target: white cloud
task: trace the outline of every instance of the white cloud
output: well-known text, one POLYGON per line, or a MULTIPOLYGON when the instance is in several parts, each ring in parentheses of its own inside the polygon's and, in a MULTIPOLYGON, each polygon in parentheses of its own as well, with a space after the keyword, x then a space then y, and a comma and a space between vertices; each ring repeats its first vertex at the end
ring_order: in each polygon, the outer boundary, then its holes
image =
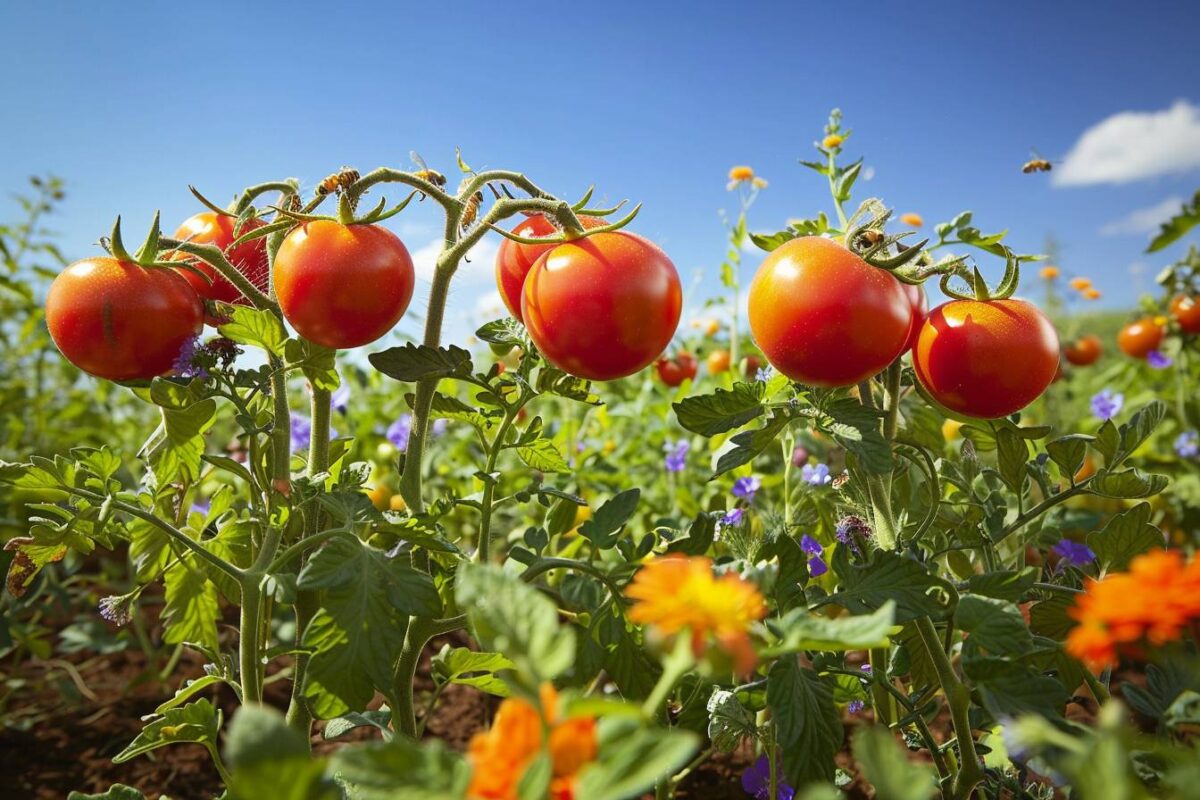
POLYGON ((1179 211, 1184 201, 1180 197, 1172 196, 1151 207, 1134 210, 1121 219, 1115 220, 1104 225, 1098 230, 1101 235, 1107 236, 1148 234, 1157 231, 1160 225, 1179 211))
POLYGON ((1084 132, 1067 155, 1062 165, 1056 167, 1053 173, 1053 184, 1060 186, 1077 186, 1109 183, 1124 184, 1164 175, 1177 174, 1200 168, 1200 107, 1179 99, 1167 110, 1148 112, 1124 111, 1108 117, 1084 132))
MULTIPOLYGON (((496 237, 486 237, 473 246, 461 263, 454 277, 454 284, 474 283, 493 279, 495 260, 499 245, 496 237)), ((429 242, 411 253, 417 278, 425 282, 432 282, 437 259, 442 250, 443 241, 439 238, 429 242)))

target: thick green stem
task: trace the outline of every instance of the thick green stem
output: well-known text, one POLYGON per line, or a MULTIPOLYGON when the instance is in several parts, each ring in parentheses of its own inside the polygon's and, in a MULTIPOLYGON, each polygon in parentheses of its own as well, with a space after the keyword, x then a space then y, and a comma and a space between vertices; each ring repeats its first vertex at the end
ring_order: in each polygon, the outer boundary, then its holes
POLYGON ((284 366, 277 356, 272 355, 268 358, 271 369, 270 383, 273 405, 273 424, 271 436, 272 450, 272 488, 286 496, 291 494, 291 423, 284 366))
POLYGON ((899 717, 896 700, 884 684, 888 682, 889 656, 888 647, 872 648, 869 652, 869 662, 872 673, 871 691, 873 704, 878 721, 890 727, 894 725, 899 717))
POLYGON ((901 367, 900 361, 896 359, 887 369, 884 374, 885 396, 885 414, 883 430, 884 437, 889 443, 895 440, 898 427, 899 407, 900 403, 901 367))
POLYGON ((431 639, 464 627, 466 623, 466 615, 443 619, 411 618, 403 647, 394 672, 393 690, 390 696, 394 704, 392 711, 392 728, 410 738, 416 738, 417 730, 413 692, 413 684, 422 651, 431 639))
POLYGON ((968 689, 958 677, 939 639, 933 622, 927 617, 916 619, 916 626, 937 674, 940 685, 949 705, 953 725, 960 754, 960 761, 953 785, 953 797, 957 800, 968 800, 976 786, 984 779, 969 719, 970 694, 968 689))
POLYGON ((241 581, 241 602, 239 626, 239 666, 242 689, 242 702, 247 705, 260 704, 262 700, 261 647, 260 638, 262 627, 262 593, 258 579, 249 576, 241 581))
POLYGON ((483 491, 481 507, 481 519, 478 540, 478 559, 480 563, 488 563, 490 555, 491 521, 493 510, 496 481, 492 479, 499 453, 503 446, 505 437, 514 422, 517 413, 516 409, 509 409, 497 431, 487 458, 484 471, 488 478, 483 491))

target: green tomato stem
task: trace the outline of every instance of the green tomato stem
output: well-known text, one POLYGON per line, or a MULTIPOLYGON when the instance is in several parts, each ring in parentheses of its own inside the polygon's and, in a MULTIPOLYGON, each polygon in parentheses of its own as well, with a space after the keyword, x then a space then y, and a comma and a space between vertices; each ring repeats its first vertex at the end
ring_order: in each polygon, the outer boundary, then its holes
POLYGON ((918 632, 933 664, 942 690, 946 697, 951 713, 952 721, 961 757, 953 783, 953 799, 958 800, 968 800, 983 777, 969 719, 970 694, 968 689, 958 677, 938 637, 935 626, 929 617, 922 617, 915 621, 918 632))

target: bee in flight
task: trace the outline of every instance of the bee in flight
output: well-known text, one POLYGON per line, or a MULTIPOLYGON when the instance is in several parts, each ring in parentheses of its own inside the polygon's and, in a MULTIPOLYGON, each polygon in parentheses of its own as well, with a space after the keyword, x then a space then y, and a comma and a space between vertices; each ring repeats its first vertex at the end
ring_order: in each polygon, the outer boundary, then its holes
POLYGON ((323 179, 318 186, 316 192, 320 196, 325 196, 340 191, 344 191, 360 179, 359 171, 349 167, 344 167, 339 171, 332 174, 323 179))
POLYGON ((1032 158, 1022 166, 1022 172, 1026 174, 1037 172, 1049 172, 1052 168, 1052 163, 1044 158, 1035 150, 1031 150, 1032 158))
MULTIPOLYGON (((416 177, 420 178, 430 183, 439 188, 445 188, 447 181, 446 177, 441 173, 428 167, 423 158, 414 150, 410 152, 410 157, 414 164, 418 166, 419 170, 415 173, 416 177)), ((424 199, 424 193, 421 198, 424 199)))

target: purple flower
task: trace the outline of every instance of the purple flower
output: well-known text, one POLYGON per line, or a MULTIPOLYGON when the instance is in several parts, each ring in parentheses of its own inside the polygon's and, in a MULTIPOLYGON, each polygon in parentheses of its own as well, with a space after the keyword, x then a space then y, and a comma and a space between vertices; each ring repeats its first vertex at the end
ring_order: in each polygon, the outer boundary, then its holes
POLYGON ((686 459, 690 449, 690 443, 686 440, 680 440, 676 442, 667 444, 663 447, 667 454, 664 460, 666 471, 673 473, 682 472, 686 466, 686 459))
POLYGON ((311 420, 302 414, 292 413, 290 420, 291 446, 293 451, 303 450, 308 448, 311 440, 311 420))
POLYGON ((407 450, 412 424, 412 415, 406 412, 400 415, 387 429, 385 436, 387 440, 391 443, 399 450, 407 450))
POLYGON ((1200 455, 1200 435, 1195 431, 1187 431, 1180 434, 1174 441, 1174 448, 1176 452, 1181 458, 1188 459, 1193 459, 1200 455))
POLYGON ((801 538, 800 543, 800 547, 803 552, 810 555, 820 556, 824 550, 823 546, 814 538, 808 534, 804 534, 801 538))
POLYGON ((343 379, 338 388, 331 393, 331 406, 332 410, 345 414, 347 412, 351 391, 349 386, 343 379))
POLYGON ((199 498, 192 503, 190 510, 193 513, 197 513, 206 517, 211 509, 211 500, 206 498, 199 498))
POLYGON ((196 357, 200 348, 198 336, 191 336, 184 341, 178 354, 172 366, 173 370, 181 377, 188 378, 198 377, 204 379, 210 377, 208 372, 204 367, 194 363, 196 357))
POLYGON ((1096 558, 1095 553, 1085 544, 1064 538, 1051 548, 1066 562, 1076 566, 1082 566, 1091 562, 1096 558))
POLYGON ((808 560, 808 569, 811 577, 819 577, 828 571, 828 566, 824 560, 819 556, 814 556, 808 560))
POLYGON ((445 418, 439 418, 432 421, 430 428, 430 432, 433 437, 439 437, 445 433, 449 425, 449 420, 445 418))
POLYGON ((801 476, 802 480, 811 485, 817 486, 829 484, 833 479, 830 475, 828 466, 822 462, 815 465, 805 464, 801 470, 801 476))
POLYGON ((863 710, 865 703, 861 700, 855 699, 848 702, 847 709, 850 714, 858 714, 863 710))
POLYGON ((869 537, 872 532, 870 526, 861 518, 855 515, 850 515, 840 519, 835 528, 835 535, 838 541, 844 544, 854 544, 855 537, 869 537))
POLYGON ((870 674, 872 673, 872 667, 870 663, 864 663, 860 666, 860 670, 865 673, 870 674))
POLYGON ((755 380, 758 382, 768 382, 774 374, 770 366, 760 368, 756 371, 755 380))
POLYGON ((130 622, 133 617, 133 603, 136 599, 136 592, 132 592, 126 595, 116 596, 108 596, 101 599, 99 603, 99 614, 106 620, 118 626, 122 626, 130 622))
POLYGON ((734 484, 732 490, 733 496, 747 501, 752 502, 757 492, 761 487, 761 479, 751 476, 737 479, 734 484))
POLYGON ((744 516, 744 509, 740 508, 734 508, 724 514, 719 523, 726 526, 736 526, 742 523, 744 516))
MULTIPOLYGON (((757 800, 771 800, 770 795, 770 763, 768 758, 764 753, 743 773, 741 781, 744 791, 757 800)), ((777 800, 794 800, 795 792, 792 787, 784 783, 781 774, 777 774, 777 800)))
POLYGON ((1146 361, 1151 368, 1160 370, 1168 368, 1173 364, 1173 360, 1159 350, 1156 349, 1149 352, 1146 357, 1146 361))
POLYGON ((809 456, 808 450, 804 447, 799 445, 794 448, 792 455, 792 465, 796 467, 800 467, 807 463, 809 456))
POLYGON ((1106 388, 1092 397, 1090 403, 1092 412, 1098 419, 1107 421, 1118 414, 1124 405, 1124 397, 1122 393, 1115 393, 1106 388))

